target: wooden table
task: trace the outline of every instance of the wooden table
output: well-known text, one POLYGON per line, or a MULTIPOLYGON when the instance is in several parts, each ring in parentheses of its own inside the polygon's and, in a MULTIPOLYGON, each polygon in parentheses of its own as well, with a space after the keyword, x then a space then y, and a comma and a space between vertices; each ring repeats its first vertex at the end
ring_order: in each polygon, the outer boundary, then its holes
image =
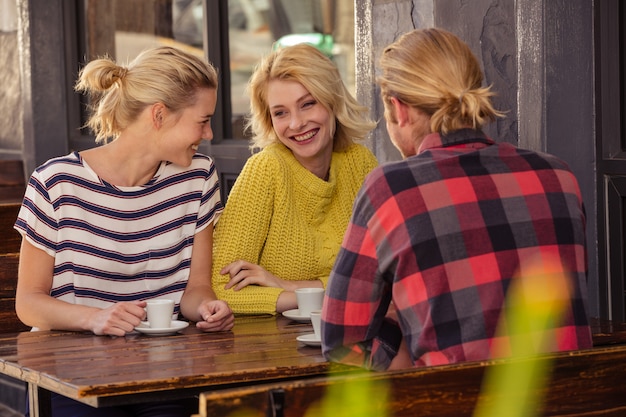
POLYGON ((469 362, 396 371, 309 378, 305 380, 255 385, 202 393, 200 397, 199 417, 234 415, 245 410, 247 417, 279 416, 284 417, 298 417, 306 414, 325 415, 319 408, 324 400, 336 401, 329 406, 337 416, 350 415, 355 412, 346 392, 352 389, 352 397, 357 397, 360 404, 366 403, 371 416, 377 414, 393 417, 417 416, 456 417, 474 416, 479 399, 488 403, 497 399, 497 394, 483 392, 483 375, 509 364, 517 363, 523 366, 544 366, 550 369, 548 381, 545 385, 533 385, 530 392, 542 399, 533 410, 537 416, 568 417, 583 416, 621 417, 626 415, 626 399, 622 383, 626 374, 626 325, 593 318, 591 322, 594 344, 592 349, 542 354, 535 358, 499 359, 469 362), (389 398, 383 394, 385 387, 389 390, 389 398))
MULTIPOLYGON (((233 332, 201 333, 192 325, 178 334, 167 336, 150 336, 134 334, 123 337, 96 336, 82 333, 48 331, 15 333, 0 335, 0 372, 28 383, 31 400, 31 417, 50 416, 50 393, 54 392, 95 407, 101 407, 187 397, 209 390, 228 388, 265 382, 276 382, 325 375, 330 367, 321 354, 320 348, 308 347, 297 341, 296 336, 312 332, 311 324, 299 324, 281 316, 237 317, 233 332)), ((342 370, 333 365, 333 370, 342 370)))
MULTIPOLYGON (((269 416, 292 417, 329 415, 326 410, 331 409, 335 416, 361 415, 355 412, 355 399, 373 415, 383 415, 389 417, 475 417, 477 403, 492 404, 502 395, 507 395, 510 400, 522 400, 526 406, 535 405, 525 414, 540 417, 626 417, 626 399, 623 381, 626 374, 626 345, 612 345, 583 350, 543 354, 535 358, 500 359, 418 368, 400 371, 322 377, 296 381, 255 385, 204 393, 200 394, 199 417, 244 415, 248 417, 264 417, 269 416), (518 380, 514 392, 496 393, 483 390, 484 376, 491 372, 500 371, 515 363, 523 367, 545 367, 550 370, 546 384, 525 385, 518 380), (523 388, 528 388, 529 397, 524 397, 523 388), (532 396, 543 401, 533 403, 532 396)), ((491 412, 490 416, 506 417, 513 413, 491 412)))
MULTIPOLYGON (((123 337, 110 337, 70 332, 31 332, 0 334, 0 373, 28 382, 31 401, 31 417, 51 416, 50 393, 54 392, 95 407, 100 407, 188 397, 209 391, 265 383, 289 381, 322 376, 349 369, 325 361, 319 348, 306 347, 296 340, 296 336, 312 332, 311 324, 300 324, 282 317, 259 316, 255 317, 238 317, 233 331, 218 333, 201 333, 192 325, 178 334, 170 336, 149 336, 134 334, 123 337)), ((624 343, 626 339, 625 327, 595 320, 592 325, 595 345, 608 345, 624 343)))

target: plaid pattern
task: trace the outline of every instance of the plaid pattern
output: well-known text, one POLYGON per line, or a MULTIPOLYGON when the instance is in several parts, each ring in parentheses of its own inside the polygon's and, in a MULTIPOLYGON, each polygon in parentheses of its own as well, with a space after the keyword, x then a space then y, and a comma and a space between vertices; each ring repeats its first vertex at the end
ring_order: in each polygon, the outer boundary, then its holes
POLYGON ((403 335, 409 347, 415 367, 489 358, 506 293, 511 280, 529 270, 533 259, 556 259, 571 280, 572 296, 567 299, 567 314, 554 330, 557 343, 548 350, 567 350, 591 347, 591 337, 586 310, 586 275, 587 271, 584 209, 577 181, 565 163, 551 155, 520 149, 508 144, 496 144, 481 132, 466 129, 444 136, 432 134, 425 138, 416 156, 381 166, 369 175, 355 202, 354 212, 328 284, 322 323, 324 354, 330 359, 378 370, 386 369, 396 353, 403 335), (391 304, 396 316, 387 314, 391 304))

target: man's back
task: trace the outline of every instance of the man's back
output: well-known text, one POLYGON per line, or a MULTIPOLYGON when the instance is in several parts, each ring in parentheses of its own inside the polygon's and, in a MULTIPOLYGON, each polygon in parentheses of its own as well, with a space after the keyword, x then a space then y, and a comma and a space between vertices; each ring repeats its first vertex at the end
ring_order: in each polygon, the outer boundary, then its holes
MULTIPOLYGON (((392 294, 401 329, 417 366, 486 359, 490 357, 497 324, 503 310, 506 293, 513 279, 523 274, 539 259, 557 259, 570 278, 574 292, 563 324, 559 326, 556 350, 566 350, 591 347, 591 340, 586 313, 586 279, 585 218, 579 189, 575 178, 564 163, 553 156, 519 149, 507 144, 495 144, 478 131, 463 129, 442 138, 437 134, 427 135, 417 155, 379 168, 370 175, 356 203, 350 228, 363 229, 353 241, 346 240, 336 263, 343 265, 337 273, 354 278, 360 275, 358 291, 348 291, 348 303, 364 298, 368 291, 381 291, 373 284, 379 280, 385 282, 392 294), (364 269, 374 251, 377 270, 364 269)), ((373 321, 371 317, 364 317, 361 323, 352 322, 355 331, 373 321)), ((343 340, 353 338, 350 327, 342 327, 343 340)), ((331 300, 338 296, 331 286, 328 296, 331 300)))
MULTIPOLYGON (((585 214, 577 181, 566 165, 555 157, 490 141, 482 131, 484 124, 506 114, 495 109, 490 99, 495 94, 484 80, 481 66, 468 45, 452 33, 438 28, 423 28, 408 32, 382 50, 380 61, 381 71, 377 79, 385 112, 385 120, 390 139, 405 160, 381 167, 370 173, 354 205, 352 219, 329 280, 322 318, 322 350, 329 359, 376 369, 391 369, 483 359, 508 353, 502 350, 510 338, 495 333, 507 309, 507 294, 514 283, 540 282, 558 288, 556 298, 565 306, 563 320, 549 323, 551 346, 542 346, 541 350, 568 350, 592 346, 587 314, 585 214)), ((531 290, 545 295, 547 290, 531 290)))

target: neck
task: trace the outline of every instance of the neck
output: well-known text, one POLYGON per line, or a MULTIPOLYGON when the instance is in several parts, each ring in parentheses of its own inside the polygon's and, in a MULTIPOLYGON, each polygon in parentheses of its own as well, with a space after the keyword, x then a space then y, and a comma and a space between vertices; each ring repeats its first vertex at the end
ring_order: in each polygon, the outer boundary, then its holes
POLYGON ((118 139, 110 143, 99 148, 94 148, 93 153, 85 155, 88 162, 99 177, 113 185, 126 187, 144 185, 154 176, 160 165, 160 161, 153 160, 145 150, 134 150, 127 146, 118 139))
POLYGON ((324 151, 324 155, 316 155, 312 157, 308 158, 300 158, 294 154, 297 161, 304 167, 319 178, 327 182, 329 178, 330 167, 332 156, 332 148, 329 148, 328 151, 324 151))

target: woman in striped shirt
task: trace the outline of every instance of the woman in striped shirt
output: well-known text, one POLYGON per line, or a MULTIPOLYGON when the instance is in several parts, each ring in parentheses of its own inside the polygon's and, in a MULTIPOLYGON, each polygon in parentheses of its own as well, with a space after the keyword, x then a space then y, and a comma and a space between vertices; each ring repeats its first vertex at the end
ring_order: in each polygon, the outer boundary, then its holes
MULTIPOLYGON (((15 309, 23 322, 36 328, 92 332, 97 335, 125 336, 145 319, 145 299, 166 298, 175 300, 175 315, 181 314, 204 331, 229 330, 233 325, 233 315, 226 302, 217 300, 210 281, 213 227, 223 209, 215 166, 210 158, 196 152, 201 141, 213 138, 210 123, 216 104, 217 75, 212 66, 198 58, 171 47, 159 47, 145 51, 125 68, 108 59, 97 59, 87 64, 81 73, 75 89, 91 94, 92 113, 88 125, 104 145, 49 160, 34 171, 30 179, 15 227, 23 235, 15 309)), ((108 416, 136 415, 139 410, 95 409, 59 397, 53 399, 54 415, 97 415, 101 411, 108 416)), ((149 416, 184 415, 178 404, 155 407, 151 404, 136 406, 148 411, 149 416)))

